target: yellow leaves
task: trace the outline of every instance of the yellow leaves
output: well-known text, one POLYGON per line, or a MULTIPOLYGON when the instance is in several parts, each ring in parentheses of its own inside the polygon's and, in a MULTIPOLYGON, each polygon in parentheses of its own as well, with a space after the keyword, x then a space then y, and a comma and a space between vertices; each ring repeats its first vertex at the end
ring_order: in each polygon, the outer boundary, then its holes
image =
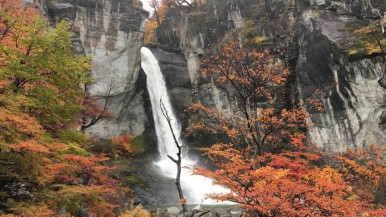
POLYGON ((55 216, 56 212, 48 205, 43 203, 42 204, 32 205, 24 204, 13 207, 12 211, 18 216, 29 217, 37 217, 35 216, 44 217, 50 217, 55 216))
POLYGON ((80 106, 74 102, 77 97, 81 95, 81 89, 78 83, 87 81, 87 72, 89 68, 84 66, 84 58, 78 58, 72 52, 72 46, 68 32, 68 24, 61 22, 57 24, 56 28, 50 29, 47 28, 46 22, 37 9, 21 0, 0 0, 0 4, 2 8, 0 22, 0 28, 4 29, 0 38, 1 42, 0 51, 1 56, 0 79, 3 81, 0 88, 0 93, 6 93, 8 98, 16 97, 22 95, 31 104, 18 109, 32 117, 36 118, 43 127, 47 130, 58 131, 58 128, 63 128, 68 122, 72 122, 80 109, 80 106))
MULTIPOLYGON (((119 186, 115 180, 109 177, 107 173, 113 168, 102 163, 108 159, 103 155, 95 156, 82 148, 86 143, 86 137, 80 133, 65 133, 71 131, 71 127, 76 125, 76 121, 82 108, 83 91, 78 84, 89 81, 87 77, 90 67, 90 59, 85 57, 77 57, 72 51, 72 46, 68 31, 69 24, 65 22, 58 23, 56 28, 48 28, 47 23, 33 4, 27 4, 21 0, 0 0, 0 136, 0 167, 1 179, 7 183, 26 183, 26 191, 33 195, 33 200, 17 198, 13 204, 2 203, 2 211, 13 212, 18 216, 53 216, 57 213, 49 210, 64 206, 73 216, 78 211, 80 206, 86 201, 90 212, 94 216, 114 216, 113 210, 120 197, 119 186)), ((5 188, 0 188, 0 201, 10 201, 15 198, 11 195, 5 194, 5 188)))
POLYGON ((57 195, 61 195, 58 202, 66 207, 69 212, 73 215, 82 207, 82 204, 78 204, 76 203, 87 201, 88 209, 90 213, 94 216, 102 216, 111 217, 115 216, 113 212, 114 208, 118 208, 118 205, 114 205, 110 203, 105 199, 105 195, 109 195, 111 200, 117 199, 119 193, 115 189, 104 186, 94 186, 96 185, 87 186, 82 185, 66 186, 60 185, 56 187, 61 190, 57 191, 57 195))
POLYGON ((254 175, 258 177, 260 177, 266 180, 271 180, 269 179, 275 180, 280 179, 288 175, 289 171, 290 170, 284 169, 274 169, 273 167, 267 166, 265 167, 260 168, 257 170, 255 170, 254 175))
POLYGON ((217 143, 208 148, 202 148, 199 150, 204 151, 205 155, 215 163, 217 163, 221 164, 225 162, 233 161, 234 162, 238 161, 243 158, 242 157, 241 152, 238 150, 234 148, 232 144, 218 143, 217 143))
POLYGON ((348 56, 355 58, 360 58, 369 55, 378 54, 382 54, 386 44, 386 40, 382 37, 382 25, 384 25, 382 20, 375 20, 367 26, 362 27, 357 29, 353 32, 356 38, 349 44, 351 44, 348 50, 348 56))
POLYGON ((371 26, 366 26, 359 29, 356 29, 354 32, 354 33, 359 34, 371 34, 374 30, 374 26, 370 25, 371 26))
POLYGON ((132 203, 130 206, 130 209, 125 211, 125 212, 119 215, 119 217, 151 217, 151 214, 140 205, 138 206, 134 206, 132 203))
POLYGON ((350 49, 348 54, 351 56, 353 56, 357 54, 358 52, 358 50, 354 49, 350 49))
POLYGON ((146 21, 145 28, 145 32, 144 43, 145 45, 150 43, 153 42, 154 42, 155 32, 158 25, 156 21, 156 20, 149 19, 146 21))
POLYGON ((365 48, 368 55, 377 54, 381 54, 382 52, 382 50, 379 46, 379 45, 371 43, 370 44, 369 42, 365 44, 365 48))
POLYGON ((314 177, 314 181, 317 186, 318 187, 323 188, 324 191, 331 192, 329 191, 343 190, 347 189, 344 184, 345 184, 343 178, 340 173, 339 173, 334 169, 330 167, 326 167, 321 170, 315 170, 314 177))
POLYGON ((126 134, 112 138, 112 142, 113 144, 116 148, 119 155, 127 156, 135 152, 135 148, 133 145, 133 140, 132 136, 128 133, 126 134))
POLYGON ((20 108, 11 107, 12 110, 2 107, 0 107, 0 125, 1 131, 0 138, 4 141, 10 142, 10 143, 19 141, 23 139, 30 139, 37 138, 43 133, 42 128, 33 117, 19 111, 20 108))
POLYGON ((355 189, 356 192, 365 192, 360 195, 369 198, 373 198, 374 194, 382 183, 386 176, 386 164, 384 156, 385 156, 386 148, 382 147, 377 147, 373 145, 365 149, 359 149, 348 150, 341 155, 335 157, 341 161, 341 166, 340 170, 345 179, 355 184, 356 188, 355 189))
POLYGON ((256 45, 260 44, 268 39, 265 37, 255 37, 252 39, 252 43, 256 45))
POLYGON ((167 1, 161 1, 160 5, 157 1, 151 0, 148 2, 152 8, 153 8, 154 12, 147 20, 145 24, 145 32, 144 43, 147 44, 155 41, 155 32, 159 25, 165 18, 169 8, 167 1))

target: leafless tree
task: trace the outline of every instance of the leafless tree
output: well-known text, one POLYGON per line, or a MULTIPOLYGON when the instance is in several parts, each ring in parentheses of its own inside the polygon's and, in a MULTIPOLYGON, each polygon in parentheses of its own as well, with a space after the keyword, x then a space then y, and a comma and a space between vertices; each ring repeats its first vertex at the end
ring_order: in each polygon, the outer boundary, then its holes
POLYGON ((176 184, 179 195, 179 197, 183 210, 184 213, 187 212, 187 208, 185 198, 184 198, 181 186, 180 181, 182 166, 181 161, 182 163, 182 146, 179 144, 172 127, 171 122, 172 120, 162 101, 163 100, 160 100, 160 104, 161 110, 163 114, 167 121, 169 128, 171 132, 176 146, 178 150, 177 155, 177 159, 169 155, 166 156, 173 161, 176 164, 177 168, 177 173, 175 183, 176 184))
POLYGON ((153 10, 158 26, 161 24, 160 19, 158 12, 159 4, 158 0, 148 0, 149 5, 153 10))

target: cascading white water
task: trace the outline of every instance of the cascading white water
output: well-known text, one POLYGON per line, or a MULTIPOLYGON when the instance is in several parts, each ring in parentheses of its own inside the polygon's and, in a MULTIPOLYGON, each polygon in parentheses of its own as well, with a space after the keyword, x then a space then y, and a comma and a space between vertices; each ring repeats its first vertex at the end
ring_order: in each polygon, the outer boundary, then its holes
MULTIPOLYGON (((159 167, 162 174, 167 177, 175 179, 177 171, 176 164, 166 156, 169 155, 177 159, 176 153, 178 152, 170 129, 161 109, 161 100, 170 116, 172 128, 174 132, 178 142, 181 146, 186 147, 181 138, 181 127, 171 105, 165 82, 157 60, 150 50, 144 47, 141 50, 141 65, 147 76, 147 87, 149 92, 153 114, 154 122, 157 136, 157 140, 160 156, 160 160, 154 163, 159 167)), ((211 180, 202 176, 192 175, 188 169, 183 169, 181 176, 181 184, 183 191, 188 203, 193 204, 203 203, 208 204, 213 203, 213 201, 207 200, 203 201, 206 193, 216 193, 223 192, 226 190, 220 186, 213 186, 211 180)), ((183 154, 184 158, 182 160, 183 166, 190 165, 194 165, 196 162, 183 154)))

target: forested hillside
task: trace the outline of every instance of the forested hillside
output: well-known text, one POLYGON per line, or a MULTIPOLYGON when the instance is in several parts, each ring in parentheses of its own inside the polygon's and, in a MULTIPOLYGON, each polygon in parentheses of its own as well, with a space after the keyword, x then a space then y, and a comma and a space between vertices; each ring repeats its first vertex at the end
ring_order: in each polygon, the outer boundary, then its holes
MULTIPOLYGON (((87 108, 90 104, 85 102, 85 93, 82 87, 92 80, 89 76, 91 68, 89 58, 75 55, 68 30, 69 26, 67 22, 58 22, 54 28, 49 26, 47 21, 34 4, 26 4, 20 0, 1 0, 0 5, 0 27, 1 31, 0 60, 0 181, 0 216, 17 216, 77 216, 87 212, 96 216, 115 216, 122 203, 122 199, 126 190, 122 188, 118 180, 113 179, 109 174, 113 168, 105 163, 110 159, 103 153, 92 153, 88 151, 92 144, 83 133, 79 130, 83 123, 83 118, 89 110, 98 111, 98 104, 93 104, 94 108, 87 108)), ((124 144, 131 140, 120 140, 119 145, 124 144)))

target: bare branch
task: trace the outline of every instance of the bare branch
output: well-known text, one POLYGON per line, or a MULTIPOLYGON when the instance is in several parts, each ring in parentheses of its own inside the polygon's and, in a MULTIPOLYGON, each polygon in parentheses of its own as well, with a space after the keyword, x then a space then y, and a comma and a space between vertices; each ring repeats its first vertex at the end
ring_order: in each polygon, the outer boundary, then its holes
MULTIPOLYGON (((181 146, 178 142, 171 124, 171 119, 167 110, 161 99, 160 100, 160 106, 162 113, 166 119, 167 122, 170 130, 172 134, 175 144, 178 150, 177 154, 176 152, 177 158, 177 159, 174 158, 169 155, 166 156, 175 163, 177 167, 177 171, 175 184, 176 184, 179 195, 180 200, 185 200, 183 194, 180 182, 182 166, 181 161, 181 152, 182 154, 181 146)), ((187 212, 187 208, 186 204, 182 204, 183 211, 184 213, 187 212)))
POLYGON ((102 110, 99 114, 93 116, 88 124, 85 124, 81 126, 81 130, 83 131, 88 128, 94 125, 99 121, 102 119, 108 118, 111 116, 107 115, 106 117, 106 115, 108 112, 108 108, 109 108, 111 104, 110 103, 110 99, 112 95, 112 93, 111 95, 113 85, 113 81, 111 81, 109 87, 108 91, 107 92, 106 97, 102 110))

